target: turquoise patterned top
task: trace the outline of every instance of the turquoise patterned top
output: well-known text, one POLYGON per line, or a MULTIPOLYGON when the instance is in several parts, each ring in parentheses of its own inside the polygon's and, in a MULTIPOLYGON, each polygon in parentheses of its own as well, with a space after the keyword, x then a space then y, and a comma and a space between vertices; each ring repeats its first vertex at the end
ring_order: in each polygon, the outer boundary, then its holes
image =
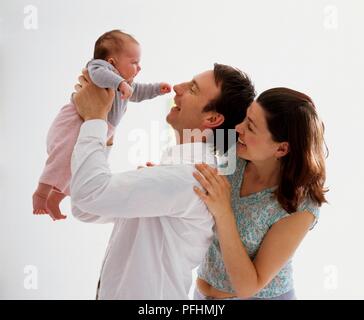
MULTIPOLYGON (((273 195, 274 188, 270 188, 244 197, 240 197, 240 189, 244 171, 247 161, 238 158, 235 173, 228 177, 232 188, 232 206, 241 239, 252 261, 257 253, 261 243, 264 237, 272 225, 281 219, 290 215, 280 205, 273 195)), ((225 292, 234 293, 233 289, 224 265, 216 233, 214 233, 213 240, 204 259, 197 272, 198 276, 217 289, 225 292)), ((279 296, 290 291, 294 288, 293 283, 292 259, 286 263, 286 264, 269 284, 254 296, 256 298, 271 298, 279 296)), ((316 223, 319 215, 319 207, 311 201, 307 199, 299 206, 297 211, 308 211, 314 214, 316 219, 311 228, 312 229, 316 223)))

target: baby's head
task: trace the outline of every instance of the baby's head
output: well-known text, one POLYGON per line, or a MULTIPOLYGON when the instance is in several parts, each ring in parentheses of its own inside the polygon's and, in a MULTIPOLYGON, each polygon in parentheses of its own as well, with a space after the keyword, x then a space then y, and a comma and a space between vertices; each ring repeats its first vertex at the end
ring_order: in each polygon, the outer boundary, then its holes
POLYGON ((94 59, 101 59, 106 61, 113 65, 124 79, 131 83, 140 70, 140 45, 132 36, 119 30, 113 30, 103 34, 103 35, 99 37, 95 44, 94 53, 94 59))

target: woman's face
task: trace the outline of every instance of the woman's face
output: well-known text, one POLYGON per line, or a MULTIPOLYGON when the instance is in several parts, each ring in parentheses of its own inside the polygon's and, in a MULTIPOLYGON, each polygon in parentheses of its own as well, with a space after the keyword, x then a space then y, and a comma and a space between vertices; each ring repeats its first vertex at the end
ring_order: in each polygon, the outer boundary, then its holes
POLYGON ((239 135, 239 138, 237 144, 237 155, 241 158, 252 161, 265 161, 279 158, 286 154, 288 150, 288 143, 284 142, 282 143, 274 142, 268 128, 264 109, 254 100, 247 110, 247 114, 243 122, 234 127, 239 135))

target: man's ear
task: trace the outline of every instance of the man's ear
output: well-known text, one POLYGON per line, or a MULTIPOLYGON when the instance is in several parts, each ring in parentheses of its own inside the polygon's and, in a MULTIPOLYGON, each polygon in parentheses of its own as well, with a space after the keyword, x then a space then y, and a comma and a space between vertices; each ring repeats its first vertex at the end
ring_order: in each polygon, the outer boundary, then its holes
POLYGON ((281 142, 280 144, 279 142, 278 148, 276 152, 276 159, 281 158, 288 154, 290 150, 288 142, 281 142))
POLYGON ((225 120, 224 116, 222 114, 215 112, 209 112, 204 121, 203 125, 207 128, 208 128, 212 129, 220 126, 225 120))

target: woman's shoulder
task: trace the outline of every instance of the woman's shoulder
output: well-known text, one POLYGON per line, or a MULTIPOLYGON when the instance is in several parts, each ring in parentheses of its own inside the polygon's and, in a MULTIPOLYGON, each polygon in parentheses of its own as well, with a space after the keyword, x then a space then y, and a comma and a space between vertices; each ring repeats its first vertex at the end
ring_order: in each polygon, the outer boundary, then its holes
POLYGON ((314 221, 310 228, 311 231, 317 223, 319 218, 320 212, 320 206, 316 203, 308 196, 306 196, 301 202, 298 206, 297 211, 298 212, 307 212, 311 213, 314 217, 314 221))
POLYGON ((314 216, 314 221, 310 228, 311 231, 318 222, 320 209, 318 204, 316 204, 313 200, 306 196, 299 204, 295 213, 290 213, 283 209, 277 200, 273 200, 270 204, 272 206, 267 207, 268 217, 267 222, 270 228, 274 224, 282 219, 298 213, 304 212, 308 212, 314 216))

